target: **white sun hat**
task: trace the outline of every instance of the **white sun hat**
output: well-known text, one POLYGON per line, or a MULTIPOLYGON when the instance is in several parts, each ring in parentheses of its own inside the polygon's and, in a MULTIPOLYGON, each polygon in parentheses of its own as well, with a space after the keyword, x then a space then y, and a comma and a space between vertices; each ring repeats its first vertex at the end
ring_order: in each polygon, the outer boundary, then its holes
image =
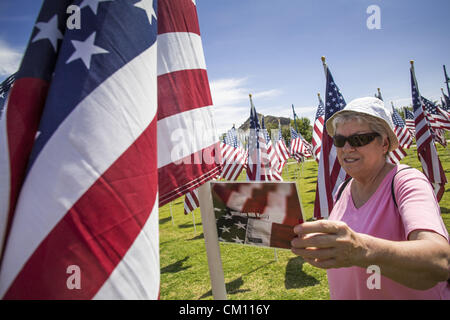
POLYGON ((377 98, 373 97, 366 97, 353 100, 345 106, 342 110, 337 112, 331 117, 327 120, 326 124, 326 128, 330 137, 334 136, 335 132, 334 133, 335 128, 333 122, 337 115, 352 112, 361 113, 369 116, 375 118, 382 120, 381 123, 384 127, 390 141, 389 152, 397 148, 399 144, 398 139, 394 131, 394 126, 392 120, 390 111, 387 110, 383 101, 377 98))

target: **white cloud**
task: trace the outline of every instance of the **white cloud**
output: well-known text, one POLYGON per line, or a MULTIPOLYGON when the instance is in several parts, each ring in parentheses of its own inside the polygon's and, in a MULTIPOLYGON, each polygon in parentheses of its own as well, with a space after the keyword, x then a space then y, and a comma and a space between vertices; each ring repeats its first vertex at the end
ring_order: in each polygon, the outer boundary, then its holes
POLYGON ((263 100, 275 97, 281 94, 281 91, 277 89, 273 89, 255 92, 246 87, 248 80, 247 78, 224 78, 226 79, 211 80, 210 85, 214 109, 215 119, 217 131, 220 134, 225 132, 231 128, 234 123, 238 128, 249 117, 250 111, 249 93, 252 93, 253 99, 263 100))
POLYGON ((19 67, 22 58, 22 54, 19 50, 12 48, 9 44, 4 41, 0 39, 0 77, 7 76, 17 71, 19 67))

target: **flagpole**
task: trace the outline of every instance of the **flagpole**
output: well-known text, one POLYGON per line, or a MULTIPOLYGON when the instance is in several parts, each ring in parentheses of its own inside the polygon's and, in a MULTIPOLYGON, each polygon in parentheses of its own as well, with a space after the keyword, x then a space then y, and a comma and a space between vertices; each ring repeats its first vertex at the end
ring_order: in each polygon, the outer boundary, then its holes
POLYGON ((325 74, 326 79, 327 77, 327 67, 326 60, 325 56, 322 56, 321 59, 322 60, 325 74))
POLYGON ((211 189, 210 180, 198 188, 198 193, 204 236, 209 269, 212 293, 215 300, 227 300, 223 268, 220 253, 220 249, 214 212, 211 193, 211 189))

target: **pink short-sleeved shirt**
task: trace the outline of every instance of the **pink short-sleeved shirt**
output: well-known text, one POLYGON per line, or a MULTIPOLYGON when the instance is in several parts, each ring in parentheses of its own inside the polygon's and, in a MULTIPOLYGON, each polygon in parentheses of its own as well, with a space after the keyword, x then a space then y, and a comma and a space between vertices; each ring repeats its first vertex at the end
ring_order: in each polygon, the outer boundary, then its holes
MULTIPOLYGON (((339 220, 344 222, 355 232, 364 233, 376 237, 394 241, 405 241, 411 232, 418 229, 434 231, 449 240, 448 233, 440 215, 440 209, 435 197, 431 186, 426 177, 419 171, 415 169, 409 169, 401 171, 395 176, 394 189, 398 209, 396 209, 391 193, 391 183, 395 172, 407 166, 401 165, 392 169, 386 176, 376 191, 366 203, 358 209, 354 205, 351 195, 350 187, 353 180, 347 185, 339 200, 335 205, 328 220, 339 220)), ((423 291, 408 288, 381 275, 380 282, 380 289, 368 289, 367 280, 372 274, 365 269, 358 267, 345 268, 331 269, 327 270, 331 299, 450 299, 450 285, 446 282, 441 282, 431 289, 423 291)))

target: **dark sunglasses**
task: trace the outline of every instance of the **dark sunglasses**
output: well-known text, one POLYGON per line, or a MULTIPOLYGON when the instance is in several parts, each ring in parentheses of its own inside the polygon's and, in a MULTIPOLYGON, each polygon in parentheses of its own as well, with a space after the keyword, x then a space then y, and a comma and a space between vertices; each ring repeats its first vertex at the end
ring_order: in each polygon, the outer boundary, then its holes
POLYGON ((340 148, 344 147, 346 141, 348 141, 349 145, 352 147, 359 147, 364 146, 370 143, 378 136, 380 136, 379 134, 375 132, 370 132, 372 133, 355 134, 347 137, 340 135, 335 135, 333 138, 333 143, 336 147, 340 148))

